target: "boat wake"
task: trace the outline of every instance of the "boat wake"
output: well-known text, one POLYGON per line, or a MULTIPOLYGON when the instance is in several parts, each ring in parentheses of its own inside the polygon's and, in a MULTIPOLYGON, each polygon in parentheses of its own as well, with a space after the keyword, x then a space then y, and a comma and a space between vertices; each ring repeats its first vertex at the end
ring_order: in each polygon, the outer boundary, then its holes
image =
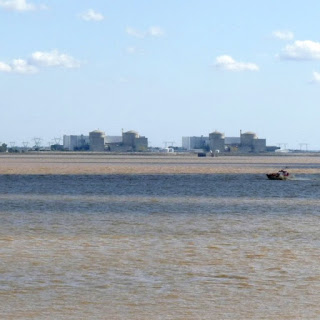
POLYGON ((292 177, 288 180, 301 181, 309 181, 316 180, 308 177, 292 177))
POLYGON ((288 180, 301 181, 320 181, 320 178, 319 177, 311 176, 293 176, 288 180))

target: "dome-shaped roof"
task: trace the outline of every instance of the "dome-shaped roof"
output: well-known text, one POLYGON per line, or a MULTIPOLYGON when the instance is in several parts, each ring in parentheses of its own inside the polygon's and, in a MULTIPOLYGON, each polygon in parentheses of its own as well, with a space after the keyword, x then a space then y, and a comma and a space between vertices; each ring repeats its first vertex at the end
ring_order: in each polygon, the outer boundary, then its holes
POLYGON ((256 135, 256 133, 249 131, 242 134, 249 135, 256 135))
POLYGON ((89 133, 97 133, 104 134, 104 132, 99 130, 95 130, 89 133))
POLYGON ((215 131, 209 134, 209 138, 212 137, 220 138, 224 138, 224 133, 218 132, 220 131, 215 130, 215 131))
POLYGON ((209 134, 221 135, 225 135, 224 134, 216 130, 213 132, 209 134))
POLYGON ((89 132, 89 137, 93 138, 94 137, 105 137, 105 132, 99 130, 95 130, 91 132, 89 132))
POLYGON ((139 133, 133 130, 130 130, 124 133, 132 134, 136 134, 136 135, 139 133))
POLYGON ((250 137, 252 139, 258 139, 257 135, 253 132, 249 131, 242 134, 244 136, 250 137))

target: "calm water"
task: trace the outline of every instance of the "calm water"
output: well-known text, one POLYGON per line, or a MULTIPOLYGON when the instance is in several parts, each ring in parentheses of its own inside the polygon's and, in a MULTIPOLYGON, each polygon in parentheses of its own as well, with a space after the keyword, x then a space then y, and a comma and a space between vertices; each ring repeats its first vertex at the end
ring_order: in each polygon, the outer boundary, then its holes
POLYGON ((49 175, 0 176, 0 319, 200 319, 320 319, 320 176, 300 176, 291 181, 269 181, 262 175, 219 175, 79 175, 71 176, 49 175))

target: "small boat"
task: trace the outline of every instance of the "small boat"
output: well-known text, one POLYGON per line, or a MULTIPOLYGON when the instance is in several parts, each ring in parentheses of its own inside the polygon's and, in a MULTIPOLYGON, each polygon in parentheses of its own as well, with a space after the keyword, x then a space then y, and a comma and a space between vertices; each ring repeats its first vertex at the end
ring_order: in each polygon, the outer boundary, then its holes
POLYGON ((288 180, 290 177, 290 173, 285 170, 279 170, 278 172, 274 173, 267 174, 265 175, 269 178, 267 179, 274 180, 288 180))

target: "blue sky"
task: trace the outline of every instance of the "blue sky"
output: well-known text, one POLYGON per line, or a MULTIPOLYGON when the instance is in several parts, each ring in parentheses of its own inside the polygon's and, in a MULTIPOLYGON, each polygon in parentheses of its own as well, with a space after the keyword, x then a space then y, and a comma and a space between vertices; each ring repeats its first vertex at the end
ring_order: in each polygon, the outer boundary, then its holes
POLYGON ((318 117, 320 85, 320 2, 311 0, 304 1, 208 0, 140 0, 89 0, 0 0, 0 95, 2 120, 0 141, 20 143, 40 136, 45 144, 64 134, 85 134, 98 128, 110 135, 121 135, 121 130, 135 130, 148 138, 152 146, 164 146, 163 141, 174 141, 181 146, 181 136, 206 136, 214 130, 222 131, 227 136, 239 136, 239 131, 254 131, 270 145, 285 143, 291 148, 300 148, 300 143, 309 143, 308 149, 320 149, 320 129, 318 117))

